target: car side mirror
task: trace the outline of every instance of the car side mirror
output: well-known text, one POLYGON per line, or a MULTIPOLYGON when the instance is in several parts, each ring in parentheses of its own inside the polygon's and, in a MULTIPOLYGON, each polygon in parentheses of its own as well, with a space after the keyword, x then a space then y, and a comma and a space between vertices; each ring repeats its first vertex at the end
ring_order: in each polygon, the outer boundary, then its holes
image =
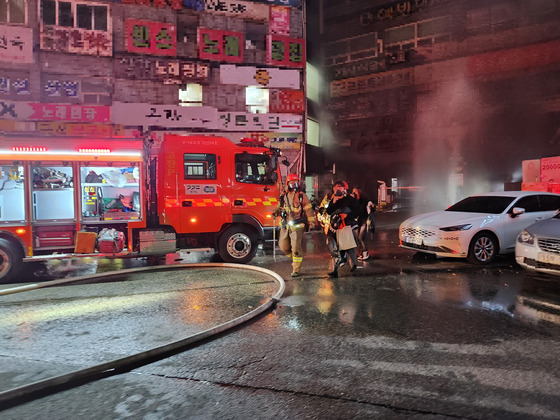
POLYGON ((517 216, 525 213, 525 209, 520 207, 514 207, 512 210, 511 218, 512 217, 517 217, 517 216))

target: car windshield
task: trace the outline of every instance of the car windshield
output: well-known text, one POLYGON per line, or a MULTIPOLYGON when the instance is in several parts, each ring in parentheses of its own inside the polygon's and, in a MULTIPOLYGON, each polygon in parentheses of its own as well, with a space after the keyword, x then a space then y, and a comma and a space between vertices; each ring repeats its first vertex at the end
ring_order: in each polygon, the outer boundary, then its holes
POLYGON ((464 199, 446 209, 446 211, 461 212, 485 213, 494 214, 501 214, 511 203, 516 197, 496 196, 472 196, 464 199))

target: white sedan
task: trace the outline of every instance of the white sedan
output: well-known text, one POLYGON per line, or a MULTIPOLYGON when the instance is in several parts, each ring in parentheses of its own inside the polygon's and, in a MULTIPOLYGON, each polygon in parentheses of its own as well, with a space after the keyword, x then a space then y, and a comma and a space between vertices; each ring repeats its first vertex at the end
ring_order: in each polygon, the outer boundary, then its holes
POLYGON ((531 225, 522 231, 517 240, 515 252, 517 263, 527 270, 560 275, 560 213, 557 213, 554 217, 531 225))
POLYGON ((519 191, 505 191, 470 196, 449 207, 444 211, 433 212, 412 217, 406 220, 400 226, 399 231, 400 247, 444 257, 466 258, 469 262, 483 264, 491 262, 497 254, 503 254, 514 251, 517 237, 524 228, 538 221, 551 218, 560 207, 560 195, 543 192, 519 191))

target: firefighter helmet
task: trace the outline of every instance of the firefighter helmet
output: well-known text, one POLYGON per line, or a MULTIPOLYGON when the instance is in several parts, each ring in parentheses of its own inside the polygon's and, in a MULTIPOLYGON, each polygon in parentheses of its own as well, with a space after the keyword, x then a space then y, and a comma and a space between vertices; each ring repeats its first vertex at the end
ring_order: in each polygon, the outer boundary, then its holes
POLYGON ((286 181, 287 183, 291 181, 299 181, 299 177, 294 173, 292 173, 288 175, 286 181))
POLYGON ((290 191, 299 189, 299 178, 297 175, 297 174, 292 173, 287 176, 286 183, 287 186, 290 191))

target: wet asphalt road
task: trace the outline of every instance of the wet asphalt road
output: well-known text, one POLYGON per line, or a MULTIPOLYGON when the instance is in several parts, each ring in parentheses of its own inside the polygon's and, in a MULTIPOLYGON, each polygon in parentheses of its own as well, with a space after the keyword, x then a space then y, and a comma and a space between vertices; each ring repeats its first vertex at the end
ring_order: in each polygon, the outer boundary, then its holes
MULTIPOLYGON (((320 232, 306 235, 306 254, 301 278, 292 279, 289 260, 278 254, 260 252, 252 264, 278 272, 286 281, 286 293, 274 310, 229 333, 175 356, 0 412, 4 419, 158 419, 365 418, 560 418, 560 278, 529 275, 515 264, 513 257, 503 257, 489 267, 472 266, 461 260, 425 258, 397 247, 397 226, 404 217, 397 213, 378 214, 378 229, 371 242, 372 256, 353 277, 345 266, 337 280, 327 277, 328 259, 320 232)), ((192 334, 249 311, 277 291, 277 284, 257 274, 195 269, 155 274, 143 274, 96 284, 77 284, 0 297, 0 391, 151 348, 192 334)), ((88 261, 70 266, 63 264, 53 265, 38 277, 30 274, 29 281, 103 271, 133 265, 147 265, 147 261, 123 262, 88 261)))

